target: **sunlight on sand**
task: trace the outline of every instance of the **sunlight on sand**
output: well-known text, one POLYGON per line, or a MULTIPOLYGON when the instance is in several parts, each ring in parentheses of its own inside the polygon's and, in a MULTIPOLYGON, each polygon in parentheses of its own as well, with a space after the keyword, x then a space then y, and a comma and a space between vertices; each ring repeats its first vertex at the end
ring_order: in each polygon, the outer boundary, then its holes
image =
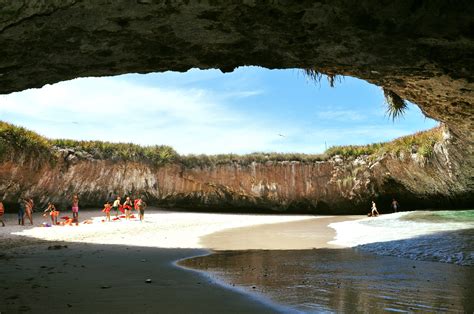
POLYGON ((137 218, 129 221, 122 220, 111 222, 102 222, 103 217, 92 217, 93 224, 81 224, 77 226, 36 227, 18 232, 12 234, 53 241, 78 242, 100 244, 116 244, 136 246, 167 248, 206 248, 201 243, 200 238, 213 233, 227 229, 269 224, 307 220, 317 218, 313 216, 266 215, 230 214, 176 213, 157 211, 151 211, 145 215, 145 222, 140 222, 137 218))

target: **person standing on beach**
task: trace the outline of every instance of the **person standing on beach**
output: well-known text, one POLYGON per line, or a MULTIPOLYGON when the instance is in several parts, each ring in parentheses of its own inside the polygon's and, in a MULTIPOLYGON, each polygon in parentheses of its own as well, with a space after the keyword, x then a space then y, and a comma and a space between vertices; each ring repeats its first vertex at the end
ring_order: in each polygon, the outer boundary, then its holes
POLYGON ((376 205, 374 201, 372 201, 371 216, 374 217, 379 216, 379 213, 376 207, 376 205))
POLYGON ((77 195, 74 195, 72 201, 72 209, 73 219, 75 222, 77 227, 79 220, 78 216, 79 208, 79 200, 77 195))
POLYGON ((126 197, 126 201, 124 202, 123 207, 125 211, 126 220, 130 220, 130 214, 133 207, 133 204, 130 198, 131 197, 126 197))
POLYGON ((116 200, 114 202, 112 207, 114 211, 115 209, 116 215, 116 219, 119 215, 119 209, 121 205, 120 202, 121 199, 120 196, 117 196, 116 200))
POLYGON ((143 198, 139 198, 139 202, 138 200, 137 204, 139 212, 139 217, 141 222, 142 221, 143 223, 144 217, 144 213, 147 206, 146 202, 141 199, 143 198))
POLYGON ((106 221, 110 222, 111 221, 110 216, 111 206, 110 202, 106 202, 108 203, 104 204, 104 209, 101 211, 104 212, 106 215, 106 221))
MULTIPOLYGON (((34 202, 32 198, 28 198, 30 199, 26 200, 25 209, 25 213, 29 220, 31 225, 33 225, 33 219, 32 215, 34 206, 34 202)), ((22 224, 24 225, 24 220, 22 224)))
POLYGON ((5 227, 4 218, 3 219, 5 210, 4 207, 3 202, 0 201, 0 222, 1 222, 3 227, 5 227))
POLYGON ((138 198, 134 198, 134 210, 137 210, 137 215, 138 213, 138 209, 139 211, 138 204, 138 203, 140 199, 138 198))
POLYGON ((18 221, 19 226, 20 225, 24 225, 24 220, 26 204, 26 200, 20 198, 19 201, 18 221))
POLYGON ((391 203, 391 206, 393 210, 395 213, 398 212, 399 204, 394 197, 391 203))

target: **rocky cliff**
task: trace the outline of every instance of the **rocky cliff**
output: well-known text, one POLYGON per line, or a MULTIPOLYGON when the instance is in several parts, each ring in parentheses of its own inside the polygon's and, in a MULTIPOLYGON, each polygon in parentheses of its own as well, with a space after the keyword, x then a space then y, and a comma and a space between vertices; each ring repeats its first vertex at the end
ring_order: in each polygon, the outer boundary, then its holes
POLYGON ((466 159, 460 147, 456 146, 448 130, 442 129, 443 134, 429 155, 421 153, 415 146, 408 151, 353 157, 334 156, 324 161, 274 161, 242 163, 237 161, 217 165, 191 166, 178 162, 157 166, 147 162, 97 159, 88 153, 66 149, 53 148, 56 158, 52 160, 37 158, 24 152, 12 154, 0 164, 0 194, 11 210, 20 196, 32 196, 41 206, 50 200, 65 207, 72 194, 77 193, 80 197, 82 206, 98 207, 115 195, 144 195, 148 203, 159 206, 200 210, 237 211, 275 211, 321 213, 367 213, 372 198, 377 201, 382 212, 387 211, 392 197, 397 197, 403 209, 420 208, 459 208, 474 204, 474 187, 472 183, 472 169, 466 169, 466 159))

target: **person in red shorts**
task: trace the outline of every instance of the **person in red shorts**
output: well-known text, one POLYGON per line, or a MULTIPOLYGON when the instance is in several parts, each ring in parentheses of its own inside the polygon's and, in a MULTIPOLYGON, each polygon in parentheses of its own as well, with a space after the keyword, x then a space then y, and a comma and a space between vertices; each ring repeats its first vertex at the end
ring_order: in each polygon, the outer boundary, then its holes
POLYGON ((106 202, 108 203, 104 204, 104 209, 101 211, 104 212, 106 215, 106 221, 110 221, 109 222, 111 221, 110 215, 110 212, 112 207, 110 203, 111 202, 106 202))
POLYGON ((3 203, 3 202, 0 201, 0 222, 1 222, 3 227, 5 227, 4 218, 3 219, 5 210, 3 203))

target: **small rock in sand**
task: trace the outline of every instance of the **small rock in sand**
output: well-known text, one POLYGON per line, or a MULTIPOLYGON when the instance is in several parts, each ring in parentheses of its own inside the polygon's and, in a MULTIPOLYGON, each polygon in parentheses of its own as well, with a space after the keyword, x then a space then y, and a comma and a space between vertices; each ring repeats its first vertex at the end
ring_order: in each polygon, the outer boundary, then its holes
POLYGON ((103 285, 102 284, 101 289, 109 289, 112 287, 108 285, 103 285))
POLYGON ((57 250, 65 248, 69 248, 68 247, 67 245, 51 245, 50 247, 49 245, 47 249, 50 250, 57 250))
POLYGON ((145 281, 146 283, 150 283, 153 281, 150 279, 146 279, 145 281))

